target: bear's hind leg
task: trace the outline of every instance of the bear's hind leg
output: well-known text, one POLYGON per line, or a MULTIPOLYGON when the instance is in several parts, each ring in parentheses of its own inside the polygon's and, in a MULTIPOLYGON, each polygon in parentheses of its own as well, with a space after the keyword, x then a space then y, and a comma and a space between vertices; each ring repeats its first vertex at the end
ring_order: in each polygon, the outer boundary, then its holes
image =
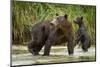
POLYGON ((69 55, 73 55, 74 51, 74 48, 73 41, 68 41, 67 47, 68 49, 68 53, 69 55))
POLYGON ((74 37, 72 36, 71 35, 69 39, 67 36, 68 39, 67 40, 68 44, 67 45, 68 53, 69 55, 73 55, 74 51, 74 43, 75 45, 74 41, 74 37))
POLYGON ((38 43, 31 41, 33 42, 29 43, 28 47, 28 51, 31 53, 33 54, 31 55, 39 55, 39 51, 41 50, 42 46, 37 46, 40 44, 36 44, 38 43))
POLYGON ((51 47, 54 43, 55 44, 57 37, 56 33, 55 32, 54 30, 49 36, 47 40, 46 41, 44 49, 44 53, 43 56, 49 56, 51 47))
POLYGON ((82 42, 82 50, 85 52, 89 51, 88 50, 88 43, 89 42, 86 41, 82 42))

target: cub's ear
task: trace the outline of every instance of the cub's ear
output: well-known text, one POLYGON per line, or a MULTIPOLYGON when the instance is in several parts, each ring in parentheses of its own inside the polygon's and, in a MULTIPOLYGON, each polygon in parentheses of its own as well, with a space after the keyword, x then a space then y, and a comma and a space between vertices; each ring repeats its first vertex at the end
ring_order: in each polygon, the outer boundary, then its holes
POLYGON ((66 13, 64 16, 67 20, 68 16, 66 13))
POLYGON ((83 16, 81 16, 81 20, 83 20, 83 16))

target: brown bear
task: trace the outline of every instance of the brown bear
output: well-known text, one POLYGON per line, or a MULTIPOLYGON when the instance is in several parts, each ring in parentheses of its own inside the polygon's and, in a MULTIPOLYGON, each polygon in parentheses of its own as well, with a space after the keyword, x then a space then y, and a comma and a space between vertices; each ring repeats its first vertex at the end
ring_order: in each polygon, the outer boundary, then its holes
POLYGON ((73 42, 74 38, 72 25, 68 20, 66 13, 64 16, 57 16, 57 18, 55 18, 52 20, 44 21, 41 23, 34 26, 33 25, 32 32, 32 41, 28 46, 29 51, 34 55, 38 55, 40 50, 41 50, 44 45, 44 54, 42 55, 47 55, 47 57, 50 53, 51 46, 55 44, 59 44, 68 42, 67 47, 68 47, 68 51, 69 55, 72 55, 74 50, 73 42))

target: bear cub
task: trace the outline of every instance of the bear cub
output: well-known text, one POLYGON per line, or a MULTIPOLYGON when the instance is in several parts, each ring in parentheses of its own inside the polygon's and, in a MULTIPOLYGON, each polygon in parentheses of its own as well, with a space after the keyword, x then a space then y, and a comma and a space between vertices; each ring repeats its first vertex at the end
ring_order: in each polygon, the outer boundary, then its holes
POLYGON ((91 43, 90 45, 90 38, 87 32, 86 33, 86 29, 84 25, 83 18, 84 17, 77 17, 75 21, 74 19, 74 23, 77 24, 79 28, 78 29, 76 33, 76 38, 75 42, 77 42, 74 44, 78 44, 80 41, 82 45, 81 45, 84 52, 87 52, 89 47, 90 47, 91 43))

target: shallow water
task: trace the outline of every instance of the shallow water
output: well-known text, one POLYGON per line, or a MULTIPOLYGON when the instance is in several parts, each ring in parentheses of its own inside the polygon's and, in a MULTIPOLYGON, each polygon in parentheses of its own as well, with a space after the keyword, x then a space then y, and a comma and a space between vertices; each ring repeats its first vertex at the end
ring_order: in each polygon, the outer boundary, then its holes
POLYGON ((51 48, 50 56, 42 56, 43 52, 43 48, 40 52, 40 55, 36 56, 34 56, 30 53, 28 52, 26 46, 25 48, 20 50, 21 49, 13 48, 12 55, 12 63, 13 67, 15 65, 23 65, 34 64, 32 65, 37 64, 41 64, 56 63, 61 63, 74 62, 78 62, 82 61, 80 62, 89 61, 95 61, 96 60, 95 57, 95 48, 93 47, 90 48, 89 51, 84 53, 81 49, 81 48, 76 47, 74 51, 74 55, 73 56, 69 56, 67 50, 65 46, 56 46, 51 48))

